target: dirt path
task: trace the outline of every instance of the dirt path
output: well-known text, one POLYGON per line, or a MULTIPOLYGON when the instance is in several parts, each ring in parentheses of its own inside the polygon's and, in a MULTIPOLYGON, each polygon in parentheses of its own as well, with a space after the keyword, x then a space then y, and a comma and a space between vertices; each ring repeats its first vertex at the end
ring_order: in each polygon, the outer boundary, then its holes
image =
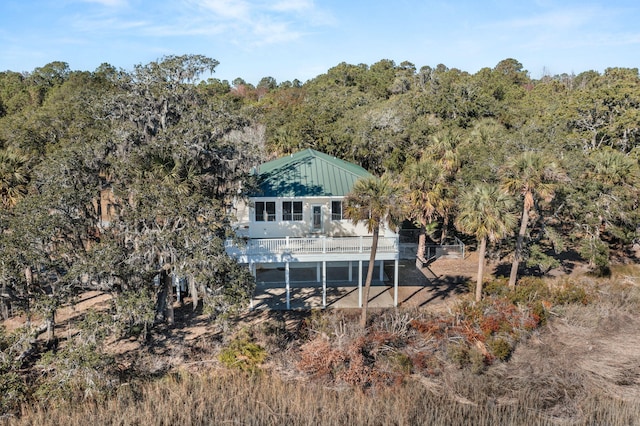
POLYGON ((468 293, 468 282, 475 277, 477 270, 477 257, 476 253, 470 253, 463 259, 452 259, 442 258, 435 261, 429 265, 418 269, 412 261, 401 262, 399 278, 399 305, 406 307, 422 307, 434 310, 441 310, 446 309, 457 300, 459 296, 468 293))

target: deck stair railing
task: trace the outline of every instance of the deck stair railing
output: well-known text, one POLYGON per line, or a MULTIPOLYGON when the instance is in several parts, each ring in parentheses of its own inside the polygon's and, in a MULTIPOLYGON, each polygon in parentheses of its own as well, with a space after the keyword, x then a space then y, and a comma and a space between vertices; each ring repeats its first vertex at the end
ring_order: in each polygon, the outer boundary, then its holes
POLYGON ((451 258, 464 259, 465 253, 465 244, 458 238, 454 236, 454 242, 450 244, 432 245, 427 245, 425 248, 425 255, 422 263, 430 263, 440 258, 451 258))

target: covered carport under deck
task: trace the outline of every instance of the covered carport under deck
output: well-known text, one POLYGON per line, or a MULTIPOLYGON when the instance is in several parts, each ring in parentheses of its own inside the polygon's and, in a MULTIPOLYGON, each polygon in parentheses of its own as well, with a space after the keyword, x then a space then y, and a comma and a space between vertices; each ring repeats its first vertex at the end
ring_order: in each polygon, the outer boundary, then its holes
MULTIPOLYGON (((347 261, 345 262, 327 262, 325 266, 325 278, 323 283, 322 263, 298 263, 289 265, 289 284, 287 288, 286 264, 261 264, 256 269, 256 288, 250 306, 255 309, 265 308, 278 310, 293 309, 340 308, 356 308, 362 306, 364 281, 367 273, 368 261, 362 261, 362 273, 359 261, 347 261)), ((394 307, 394 285, 385 272, 381 261, 377 261, 374 268, 374 272, 368 303, 370 307, 394 307)), ((387 264, 394 262, 388 260, 387 264)))
MULTIPOLYGON (((252 308, 262 307, 274 309, 301 309, 335 307, 346 304, 350 307, 361 307, 363 300, 363 289, 371 252, 371 237, 351 237, 329 238, 311 238, 251 239, 243 247, 229 242, 227 246, 227 252, 241 263, 247 264, 257 283, 256 292, 252 300, 252 308)), ((369 306, 398 306, 398 239, 381 237, 378 241, 374 273, 369 300, 369 306), (384 267, 389 261, 394 264, 392 281, 384 274, 384 267), (389 294, 389 284, 392 284, 393 294, 389 294)))

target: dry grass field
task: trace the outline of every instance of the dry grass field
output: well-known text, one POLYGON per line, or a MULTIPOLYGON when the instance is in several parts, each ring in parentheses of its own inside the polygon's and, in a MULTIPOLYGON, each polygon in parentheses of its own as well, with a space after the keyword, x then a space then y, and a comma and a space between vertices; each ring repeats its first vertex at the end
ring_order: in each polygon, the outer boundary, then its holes
MULTIPOLYGON (((135 338, 107 339, 102 353, 114 359, 112 374, 99 393, 85 382, 95 377, 79 371, 68 398, 46 398, 25 404, 20 415, 3 417, 6 424, 25 425, 60 424, 166 425, 170 424, 317 425, 407 425, 422 424, 445 425, 639 425, 640 421, 640 268, 631 266, 614 269, 612 276, 606 279, 580 274, 547 279, 546 284, 560 288, 568 284, 588 290, 589 303, 577 303, 556 297, 553 304, 544 301, 546 321, 528 328, 522 301, 506 309, 511 318, 496 310, 504 299, 482 305, 483 313, 477 328, 468 320, 480 311, 468 304, 464 273, 474 269, 457 265, 433 265, 432 270, 438 278, 430 288, 406 290, 400 309, 373 311, 370 328, 365 332, 357 328, 357 311, 270 312, 257 310, 226 324, 213 324, 188 306, 177 310, 177 323, 173 329, 158 330, 147 344, 135 338), (494 344, 500 340, 509 341, 511 351, 501 360, 494 344), (221 355, 231 347, 232 363, 221 355), (487 322, 488 317, 505 319, 502 323, 487 322), (514 326, 513 317, 523 326, 514 326)), ((107 308, 108 297, 92 293, 59 321, 59 334, 71 343, 77 332, 76 325, 87 308, 107 308)))

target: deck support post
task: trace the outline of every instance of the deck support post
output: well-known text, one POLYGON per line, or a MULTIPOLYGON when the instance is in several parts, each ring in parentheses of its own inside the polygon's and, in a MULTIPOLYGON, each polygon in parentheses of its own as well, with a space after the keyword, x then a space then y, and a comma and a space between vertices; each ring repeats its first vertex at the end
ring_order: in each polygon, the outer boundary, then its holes
POLYGON ((348 278, 349 282, 352 282, 353 278, 352 265, 352 261, 349 261, 348 264, 348 278))
POLYGON ((317 262, 316 265, 316 280, 317 282, 321 282, 321 262, 317 262))
MULTIPOLYGON (((256 279, 256 267, 254 262, 250 261, 249 264, 250 275, 251 274, 253 277, 255 281, 256 279)), ((250 309, 253 310, 254 308, 254 301, 253 301, 255 294, 252 294, 250 300, 250 309)), ((257 281, 256 284, 257 286, 257 281)))
POLYGON ((362 300, 363 296, 362 281, 362 277, 363 261, 359 259, 358 264, 359 262, 358 273, 358 307, 362 307, 363 302, 362 300))
POLYGON ((322 285, 323 289, 322 300, 323 308, 326 308, 326 298, 327 294, 326 279, 326 261, 322 261, 322 285))
POLYGON ((285 276, 286 296, 286 309, 290 311, 290 276, 289 263, 287 260, 285 263, 285 276))
POLYGON ((398 307, 398 282, 399 264, 399 260, 397 257, 394 262, 394 307, 398 307))
POLYGON ((384 280, 384 262, 385 261, 381 260, 379 262, 379 279, 382 284, 384 280))

